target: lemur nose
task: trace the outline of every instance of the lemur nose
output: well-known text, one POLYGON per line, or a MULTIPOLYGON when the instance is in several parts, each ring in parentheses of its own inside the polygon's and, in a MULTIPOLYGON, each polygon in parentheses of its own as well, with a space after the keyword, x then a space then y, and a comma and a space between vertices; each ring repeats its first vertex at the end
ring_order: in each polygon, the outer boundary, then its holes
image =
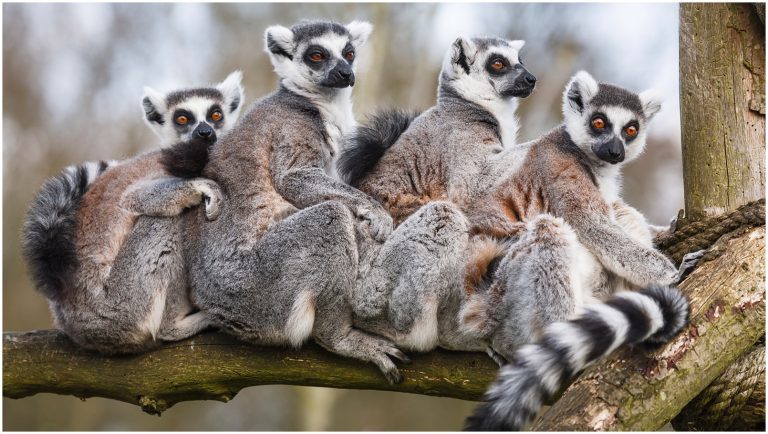
POLYGON ((343 70, 339 70, 339 74, 344 78, 346 79, 350 77, 352 75, 352 71, 350 70, 345 70, 341 69, 343 70))
POLYGON ((527 74, 524 77, 524 78, 527 84, 532 85, 536 83, 536 77, 529 73, 525 73, 527 74))
POLYGON ((208 129, 201 129, 197 132, 199 136, 205 138, 209 137, 212 133, 212 130, 208 129))

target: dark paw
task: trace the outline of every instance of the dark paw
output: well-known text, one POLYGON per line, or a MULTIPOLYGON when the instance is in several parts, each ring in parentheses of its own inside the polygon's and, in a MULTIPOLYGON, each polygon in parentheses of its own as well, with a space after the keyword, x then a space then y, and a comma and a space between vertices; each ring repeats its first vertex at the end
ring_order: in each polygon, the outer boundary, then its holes
POLYGON ((686 254, 683 258, 677 274, 677 278, 675 283, 678 284, 684 280, 696 267, 701 259, 707 251, 706 248, 698 251, 686 254))
POLYGON ((404 379, 401 373, 396 369, 392 369, 382 373, 390 384, 398 384, 402 383, 404 379))

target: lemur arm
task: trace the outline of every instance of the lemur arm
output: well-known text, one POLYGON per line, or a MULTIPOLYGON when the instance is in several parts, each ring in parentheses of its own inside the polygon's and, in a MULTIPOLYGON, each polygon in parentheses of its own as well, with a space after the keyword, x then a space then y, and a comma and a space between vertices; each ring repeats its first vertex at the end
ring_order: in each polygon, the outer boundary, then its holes
POLYGON ((470 224, 470 235, 476 235, 483 234, 498 238, 514 237, 518 235, 520 231, 525 230, 525 223, 512 221, 505 215, 500 206, 493 206, 486 204, 471 204, 465 212, 470 224))
POLYGON ((210 220, 215 220, 219 216, 223 202, 223 195, 217 183, 205 178, 186 179, 171 177, 163 177, 137 183, 127 190, 121 198, 120 206, 140 215, 167 217, 179 215, 186 209, 200 204, 205 198, 205 205, 206 217, 210 220))
POLYGON ((648 223, 644 216, 637 210, 620 199, 611 204, 616 222, 625 232, 643 245, 649 247, 653 247, 653 228, 648 223))
POLYGON ((282 143, 275 146, 271 164, 273 181, 277 191, 288 201, 298 208, 305 208, 330 200, 338 201, 348 207, 355 216, 369 222, 372 236, 379 241, 386 239, 392 231, 392 219, 383 206, 364 193, 331 176, 327 171, 331 163, 323 158, 321 144, 306 138, 301 138, 290 143, 282 143))
POLYGON ((578 176, 562 174, 550 186, 550 203, 555 214, 565 219, 575 230, 580 240, 600 261, 608 270, 638 286, 646 286, 652 284, 668 285, 674 283, 677 271, 671 261, 658 251, 643 245, 629 235, 616 223, 610 217, 609 206, 603 199, 597 187, 578 176))

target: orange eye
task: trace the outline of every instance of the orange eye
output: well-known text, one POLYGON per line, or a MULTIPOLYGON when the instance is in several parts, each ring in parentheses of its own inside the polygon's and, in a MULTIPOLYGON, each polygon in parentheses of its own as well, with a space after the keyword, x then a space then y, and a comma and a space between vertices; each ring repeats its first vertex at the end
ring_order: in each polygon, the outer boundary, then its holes
POLYGON ((491 66, 494 70, 499 71, 503 69, 504 67, 504 63, 500 60, 495 60, 492 64, 491 62, 491 66))
POLYGON ((318 62, 322 61, 324 56, 320 53, 319 52, 315 52, 311 54, 310 53, 309 59, 314 62, 318 62))
POLYGON ((355 52, 353 51, 348 51, 344 56, 346 60, 350 62, 354 60, 355 58, 355 52))
POLYGON ((601 129, 605 128, 605 122, 602 118, 598 117, 592 120, 592 126, 597 129, 601 129))
POLYGON ((184 115, 180 115, 176 117, 175 122, 180 125, 185 125, 188 123, 189 119, 185 116, 184 115))
POLYGON ((219 121, 223 118, 223 114, 219 111, 216 111, 211 114, 211 119, 214 121, 219 121))
POLYGON ((632 137, 636 136, 638 132, 637 128, 634 126, 629 126, 625 129, 625 134, 626 132, 627 136, 632 137))

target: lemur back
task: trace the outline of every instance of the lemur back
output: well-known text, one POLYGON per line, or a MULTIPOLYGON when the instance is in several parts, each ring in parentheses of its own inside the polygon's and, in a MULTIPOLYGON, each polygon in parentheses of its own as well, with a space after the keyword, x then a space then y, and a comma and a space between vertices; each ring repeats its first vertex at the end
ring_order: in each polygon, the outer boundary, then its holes
MULTIPOLYGON (((216 140, 216 134, 222 134, 232 127, 237 117, 242 98, 241 73, 235 72, 217 87, 188 89, 162 94, 146 87, 142 105, 147 123, 160 137, 162 145, 173 146, 118 162, 73 166, 47 182, 31 206, 24 231, 24 250, 37 285, 50 301, 56 324, 81 345, 107 353, 140 351, 152 345, 161 327, 165 294, 160 290, 160 297, 149 312, 133 312, 110 319, 103 332, 93 331, 97 324, 86 325, 92 315, 105 317, 101 310, 114 309, 113 303, 126 303, 126 293, 121 300, 115 299, 123 289, 110 289, 108 283, 127 239, 132 235, 135 223, 140 216, 172 216, 198 204, 205 196, 207 214, 214 219, 219 211, 221 193, 213 182, 201 178, 185 179, 174 177, 179 175, 185 178, 198 177, 207 160, 207 152, 216 140), (109 337, 109 329, 129 330, 122 334, 118 331, 109 337)), ((132 308, 140 310, 141 300, 134 300, 132 308)))

